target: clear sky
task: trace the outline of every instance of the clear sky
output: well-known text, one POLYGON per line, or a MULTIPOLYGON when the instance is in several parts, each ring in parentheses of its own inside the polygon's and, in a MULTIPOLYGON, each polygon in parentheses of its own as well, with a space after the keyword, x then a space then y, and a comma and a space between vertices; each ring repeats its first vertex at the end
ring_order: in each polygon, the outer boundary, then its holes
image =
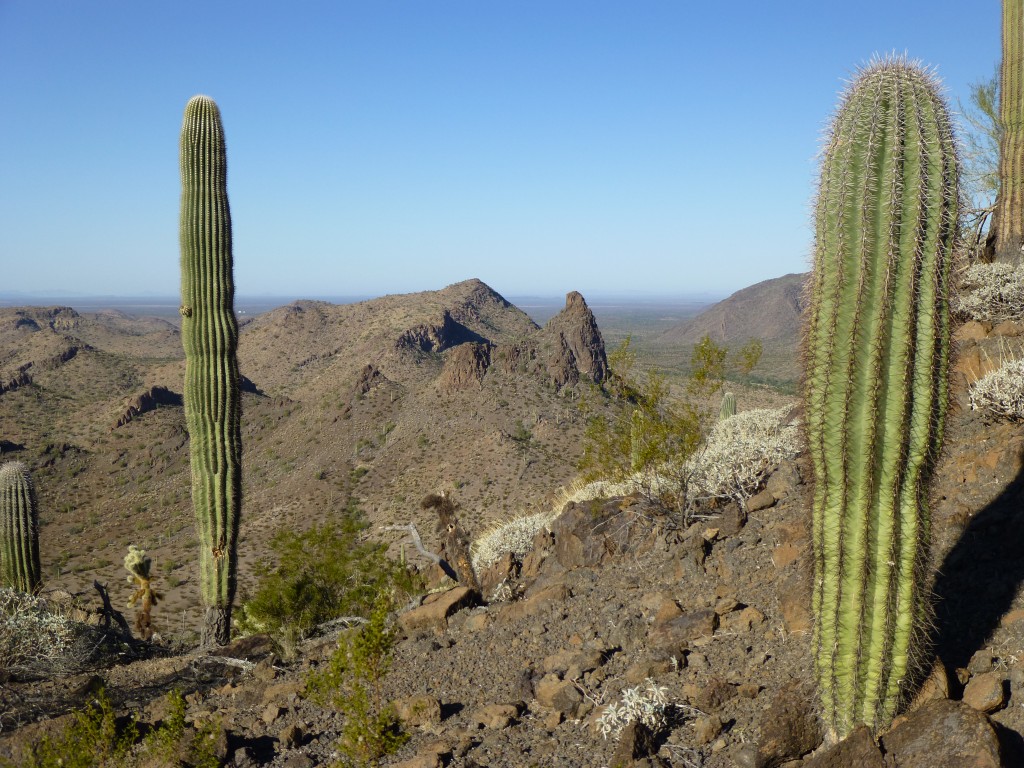
POLYGON ((716 3, 664 0, 347 0, 271 2, 221 0, 0 0, 0 292, 94 295, 176 294, 178 290, 178 139, 184 105, 197 92, 214 97, 221 109, 227 139, 237 292, 292 297, 364 295, 427 290, 476 276, 504 294, 729 292, 757 281, 807 269, 811 235, 808 220, 820 138, 846 77, 875 53, 901 51, 936 67, 952 98, 966 99, 968 83, 990 76, 999 57, 1000 3, 956 0, 798 0, 716 3))

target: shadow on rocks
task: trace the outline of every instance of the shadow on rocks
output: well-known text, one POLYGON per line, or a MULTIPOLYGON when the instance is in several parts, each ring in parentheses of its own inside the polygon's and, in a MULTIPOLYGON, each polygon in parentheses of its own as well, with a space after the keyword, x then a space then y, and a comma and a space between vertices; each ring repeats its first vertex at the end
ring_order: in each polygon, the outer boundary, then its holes
POLYGON ((966 667, 973 654, 983 647, 1010 607, 1024 578, 1024 512, 1021 507, 1024 496, 1024 472, 1020 472, 999 496, 970 519, 958 541, 947 554, 939 567, 934 587, 935 603, 935 623, 931 637, 935 652, 949 670, 966 667))

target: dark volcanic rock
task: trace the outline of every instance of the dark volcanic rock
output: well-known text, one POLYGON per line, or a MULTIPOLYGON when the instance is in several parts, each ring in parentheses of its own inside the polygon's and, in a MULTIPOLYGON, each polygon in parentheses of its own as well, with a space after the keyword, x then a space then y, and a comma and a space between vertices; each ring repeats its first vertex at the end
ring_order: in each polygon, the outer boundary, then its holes
POLYGON ((179 406, 183 404, 182 395, 174 392, 162 386, 154 386, 130 399, 127 403, 125 409, 115 425, 115 428, 123 426, 129 423, 136 417, 153 410, 160 405, 166 405, 179 406))
POLYGON ((454 319, 450 311, 446 309, 442 312, 442 317, 439 323, 423 324, 418 325, 403 332, 396 341, 396 347, 400 349, 412 349, 424 352, 441 352, 452 347, 468 342, 487 342, 487 340, 454 319))
POLYGON ((603 339, 592 312, 579 292, 573 291, 567 294, 565 308, 545 325, 543 333, 551 342, 553 349, 548 356, 547 367, 558 386, 574 383, 584 377, 596 383, 604 381, 608 373, 608 365, 603 339))
POLYGON ((441 390, 449 392, 462 390, 472 386, 479 387, 490 365, 492 346, 488 343, 475 343, 471 342, 456 346, 447 353, 443 370, 438 381, 438 386, 441 390))
POLYGON ((841 742, 826 751, 816 755, 810 760, 805 762, 804 768, 850 768, 854 765, 858 768, 886 768, 886 763, 879 749, 875 744, 867 727, 862 726, 841 742))
POLYGON ((883 748, 899 768, 997 768, 1002 765, 997 734, 986 716, 963 703, 946 700, 938 700, 927 703, 912 713, 900 724, 882 738, 883 748))

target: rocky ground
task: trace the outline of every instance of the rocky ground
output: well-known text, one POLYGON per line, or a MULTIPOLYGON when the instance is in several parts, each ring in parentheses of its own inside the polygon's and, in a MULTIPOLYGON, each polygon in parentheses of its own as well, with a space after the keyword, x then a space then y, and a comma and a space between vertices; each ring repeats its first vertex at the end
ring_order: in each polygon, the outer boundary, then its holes
MULTIPOLYGON (((936 613, 932 636, 936 662, 907 713, 877 738, 862 730, 841 745, 826 748, 814 710, 809 606, 808 469, 801 459, 783 464, 745 507, 722 506, 695 520, 681 521, 638 496, 570 505, 520 562, 508 557, 482 575, 481 594, 461 587, 433 594, 397 617, 400 634, 382 693, 403 715, 411 740, 382 764, 418 768, 442 766, 702 766, 708 768, 779 766, 891 766, 911 768, 1024 765, 1024 557, 1024 527, 1020 518, 1024 427, 970 410, 966 388, 1024 327, 975 323, 961 327, 946 450, 936 471, 933 506, 936 613), (609 705, 622 703, 626 689, 664 688, 666 726, 654 735, 635 725, 605 739, 599 721, 609 705)), ((267 638, 245 638, 224 650, 224 656, 164 651, 148 659, 48 680, 7 680, 0 688, 0 754, 16 760, 22 749, 68 720, 66 712, 87 702, 102 681, 121 713, 134 712, 146 723, 166 717, 165 692, 175 686, 185 691, 189 723, 216 723, 219 754, 227 766, 313 767, 334 762, 344 715, 305 697, 305 678, 324 665, 337 643, 337 632, 302 643, 294 660, 281 660, 267 638)))

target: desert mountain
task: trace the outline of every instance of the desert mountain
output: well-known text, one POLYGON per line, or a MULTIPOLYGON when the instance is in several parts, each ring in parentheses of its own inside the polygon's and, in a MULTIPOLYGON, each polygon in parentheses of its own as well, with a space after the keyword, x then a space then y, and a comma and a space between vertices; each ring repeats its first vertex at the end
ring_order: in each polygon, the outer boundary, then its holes
POLYGON ((663 340, 679 344, 694 344, 707 334, 716 343, 741 343, 753 337, 766 341, 798 339, 800 316, 804 308, 803 286, 808 274, 789 274, 782 277, 764 281, 740 290, 691 319, 664 332, 663 340))
MULTIPOLYGON (((474 536, 496 521, 544 503, 545 497, 573 478, 583 422, 576 405, 580 393, 607 376, 603 337, 582 295, 570 292, 564 309, 542 328, 480 280, 468 280, 437 291, 386 297, 349 305, 302 300, 257 317, 241 326, 239 349, 243 383, 244 513, 239 555, 244 586, 254 560, 264 557, 271 534, 284 527, 299 529, 329 519, 355 497, 373 525, 415 522, 429 543, 436 521, 418 505, 427 493, 452 491, 465 526, 474 536)), ((51 585, 84 590, 96 579, 114 584, 123 581, 121 563, 128 544, 143 546, 154 557, 170 611, 187 609, 198 601, 193 572, 194 547, 186 428, 181 400, 184 363, 178 329, 166 321, 55 308, 0 308, 0 433, 5 457, 28 462, 40 491, 42 565, 51 585)))
POLYGON ((760 339, 764 347, 763 363, 753 373, 777 384, 790 385, 799 378, 798 351, 801 317, 804 307, 804 285, 808 274, 792 274, 764 281, 740 290, 695 317, 665 331, 653 343, 659 347, 691 347, 707 335, 715 342, 733 348, 738 348, 751 339, 760 339))

